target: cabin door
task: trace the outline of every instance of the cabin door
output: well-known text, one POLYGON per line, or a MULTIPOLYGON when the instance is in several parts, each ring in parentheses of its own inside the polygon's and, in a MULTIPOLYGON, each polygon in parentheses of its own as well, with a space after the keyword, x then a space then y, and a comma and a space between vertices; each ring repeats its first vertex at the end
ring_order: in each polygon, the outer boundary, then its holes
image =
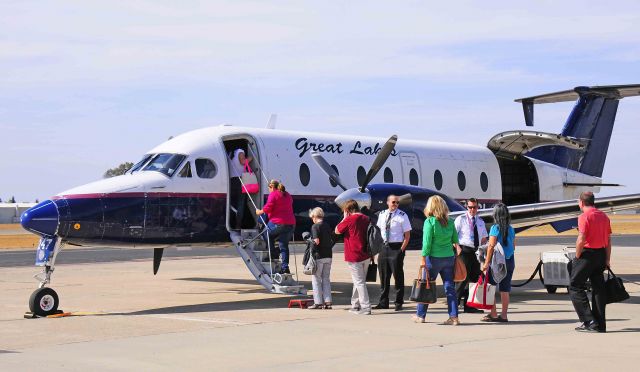
POLYGON ((227 204, 226 222, 227 230, 256 229, 258 226, 258 219, 255 212, 257 207, 259 209, 263 208, 264 194, 266 187, 266 182, 261 172, 262 169, 259 150, 254 138, 247 134, 239 134, 226 137, 223 139, 227 160, 228 177, 227 204), (253 193, 242 193, 243 178, 243 174, 247 172, 241 167, 239 157, 244 159, 251 158, 249 165, 255 176, 257 183, 257 191, 253 193), (238 149, 242 149, 243 155, 238 154, 238 149))

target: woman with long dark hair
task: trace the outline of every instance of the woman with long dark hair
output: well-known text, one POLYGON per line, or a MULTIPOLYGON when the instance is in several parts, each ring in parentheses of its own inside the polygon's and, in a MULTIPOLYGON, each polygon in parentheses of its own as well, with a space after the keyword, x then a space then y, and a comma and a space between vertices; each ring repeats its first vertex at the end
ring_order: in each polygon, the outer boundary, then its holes
POLYGON ((494 207, 493 214, 494 223, 491 228, 489 235, 488 251, 483 265, 481 269, 483 272, 488 270, 487 274, 492 284, 496 284, 492 280, 490 265, 494 250, 498 242, 502 247, 505 255, 507 272, 506 277, 498 284, 501 300, 501 313, 498 317, 496 305, 492 308, 490 314, 485 316, 481 321, 498 322, 508 322, 507 312, 509 304, 512 278, 515 267, 514 253, 515 251, 515 231, 511 225, 511 219, 509 211, 505 204, 499 203, 494 207))

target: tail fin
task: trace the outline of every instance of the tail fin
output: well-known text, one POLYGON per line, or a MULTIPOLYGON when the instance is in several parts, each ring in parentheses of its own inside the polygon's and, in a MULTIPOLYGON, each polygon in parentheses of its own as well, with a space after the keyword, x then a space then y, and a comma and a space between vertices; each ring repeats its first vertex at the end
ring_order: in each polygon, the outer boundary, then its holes
POLYGON ((617 111, 619 100, 626 97, 640 95, 640 85, 619 85, 613 86, 576 87, 572 90, 519 99, 515 102, 522 102, 525 115, 525 120, 528 127, 533 125, 533 104, 550 103, 577 100, 575 105, 564 126, 560 135, 585 140, 589 143, 582 151, 558 146, 549 146, 538 148, 530 152, 527 156, 596 177, 601 177, 604 166, 617 111))

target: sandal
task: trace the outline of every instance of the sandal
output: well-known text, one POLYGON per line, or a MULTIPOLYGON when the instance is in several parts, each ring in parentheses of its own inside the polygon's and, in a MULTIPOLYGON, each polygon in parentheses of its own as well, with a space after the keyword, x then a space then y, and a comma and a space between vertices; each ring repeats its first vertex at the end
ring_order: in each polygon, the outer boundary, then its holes
POLYGON ((332 309, 332 303, 325 303, 324 305, 324 309, 332 309))
POLYGON ((482 322, 497 322, 499 317, 499 316, 495 318, 491 317, 489 313, 482 318, 481 319, 482 322))
POLYGON ((321 304, 315 304, 307 308, 313 310, 318 309, 322 309, 325 307, 321 304))
POLYGON ((499 316, 493 321, 497 322, 506 323, 508 322, 508 319, 506 318, 502 318, 501 315, 497 315, 499 316))

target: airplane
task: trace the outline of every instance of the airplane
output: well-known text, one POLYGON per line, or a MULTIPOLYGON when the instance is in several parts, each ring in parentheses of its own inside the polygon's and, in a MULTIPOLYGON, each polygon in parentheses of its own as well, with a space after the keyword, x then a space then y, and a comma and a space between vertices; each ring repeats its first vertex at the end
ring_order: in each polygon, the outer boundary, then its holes
MULTIPOLYGON (((165 248, 186 245, 210 245, 215 242, 233 242, 240 256, 260 284, 274 293, 305 293, 291 275, 278 273, 278 260, 273 258, 261 239, 264 220, 253 212, 266 202, 268 179, 279 179, 293 196, 297 238, 310 229, 309 208, 320 207, 326 211, 325 220, 334 225, 341 219, 340 204, 351 198, 374 214, 386 208, 385 200, 390 193, 402 196, 402 208, 410 214, 413 227, 411 246, 419 246, 426 202, 431 195, 440 195, 445 199, 454 217, 465 210, 460 202, 475 196, 481 205, 480 216, 491 224, 491 207, 500 201, 509 205, 514 226, 520 229, 547 224, 562 232, 575 226, 579 211, 576 200, 581 191, 616 185, 603 182, 601 178, 619 101, 623 98, 640 95, 640 84, 584 87, 515 100, 522 103, 527 126, 533 126, 533 106, 537 104, 577 100, 560 134, 516 130, 498 133, 485 146, 398 139, 394 135, 387 141, 372 137, 275 130, 275 117, 264 130, 224 125, 194 130, 172 138, 147 152, 126 174, 86 184, 62 192, 26 211, 21 217, 22 227, 42 237, 36 253, 36 265, 44 268, 36 277, 40 283, 29 299, 29 308, 37 315, 48 315, 57 312, 60 297, 49 286, 57 255, 64 245, 154 248, 153 273, 157 273, 165 248), (250 195, 240 230, 234 230, 236 213, 229 199, 229 154, 239 147, 252 157, 251 164, 259 179, 259 192, 250 195)), ((610 212, 640 207, 640 193, 598 199, 598 207, 610 212)))

